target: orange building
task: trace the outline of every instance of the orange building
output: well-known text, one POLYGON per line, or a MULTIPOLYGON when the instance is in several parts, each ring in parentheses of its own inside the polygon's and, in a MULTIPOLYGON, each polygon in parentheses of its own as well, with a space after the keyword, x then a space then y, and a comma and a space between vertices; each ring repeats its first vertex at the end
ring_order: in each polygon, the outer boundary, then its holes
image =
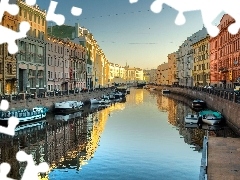
POLYGON ((233 85, 237 80, 240 75, 240 70, 239 72, 240 66, 240 45, 239 47, 240 39, 240 32, 239 32, 235 35, 229 34, 228 29, 229 25, 235 22, 234 19, 227 14, 225 14, 222 18, 218 27, 220 31, 219 35, 213 38, 211 36, 210 41, 210 66, 211 74, 210 76, 211 80, 211 84, 220 87, 233 88, 233 85))
MULTIPOLYGON (((7 44, 1 44, 0 47, 0 94, 14 94, 16 91, 16 55, 9 54, 7 44)), ((6 12, 5 12, 2 19, 1 25, 10 29, 17 31, 18 24, 18 20, 17 16, 13 16, 6 12)))

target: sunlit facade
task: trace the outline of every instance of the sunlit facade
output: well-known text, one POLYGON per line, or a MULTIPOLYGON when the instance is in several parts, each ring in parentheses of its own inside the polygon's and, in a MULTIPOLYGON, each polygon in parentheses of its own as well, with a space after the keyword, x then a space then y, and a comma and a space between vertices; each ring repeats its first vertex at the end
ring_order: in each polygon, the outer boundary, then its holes
POLYGON ((169 75, 168 77, 169 71, 169 67, 168 63, 164 62, 164 63, 158 66, 157 71, 157 81, 159 85, 169 85, 169 75))
POLYGON ((193 69, 193 82, 194 86, 201 86, 203 87, 207 85, 210 85, 210 47, 209 40, 210 36, 208 34, 206 37, 200 40, 192 45, 194 53, 193 56, 194 60, 193 69))
POLYGON ((178 83, 177 74, 177 59, 178 55, 177 52, 172 52, 174 53, 168 54, 168 77, 169 83, 167 84, 172 85, 175 83, 178 83))

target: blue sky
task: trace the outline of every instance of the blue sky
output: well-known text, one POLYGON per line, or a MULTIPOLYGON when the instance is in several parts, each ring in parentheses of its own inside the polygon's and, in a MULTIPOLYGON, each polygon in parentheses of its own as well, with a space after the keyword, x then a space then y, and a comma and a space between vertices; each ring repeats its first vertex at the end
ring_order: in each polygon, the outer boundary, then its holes
MULTIPOLYGON (((188 12, 184 14, 186 18, 186 23, 182 26, 178 26, 174 23, 177 13, 175 10, 165 5, 161 13, 157 14, 153 13, 150 9, 150 6, 153 0, 139 0, 139 2, 131 5, 128 0, 57 0, 58 4, 56 12, 64 15, 66 19, 65 24, 68 25, 74 25, 76 21, 82 26, 88 28, 93 34, 98 43, 103 50, 107 58, 110 62, 117 63, 125 66, 126 62, 132 67, 149 68, 147 69, 155 68, 162 63, 167 61, 167 55, 177 50, 178 48, 186 38, 203 27, 201 13, 200 11, 188 12), (78 17, 72 16, 70 11, 72 6, 76 6, 82 8, 82 15, 78 17)), ((38 0, 38 3, 42 9, 48 9, 49 1, 47 0, 42 1, 38 0)), ((218 24, 222 16, 220 15, 213 24, 218 24)))

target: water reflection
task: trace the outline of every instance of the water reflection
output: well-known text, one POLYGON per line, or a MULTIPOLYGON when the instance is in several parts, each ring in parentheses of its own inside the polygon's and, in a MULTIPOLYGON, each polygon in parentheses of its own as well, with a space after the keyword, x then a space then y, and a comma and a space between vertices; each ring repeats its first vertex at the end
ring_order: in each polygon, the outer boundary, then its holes
POLYGON ((184 142, 193 146, 190 148, 192 148, 196 151, 201 151, 203 139, 206 135, 210 136, 231 137, 238 137, 238 135, 233 132, 229 127, 225 126, 216 125, 212 126, 205 124, 199 127, 197 124, 189 124, 185 125, 184 119, 187 114, 193 112, 191 108, 187 106, 182 103, 172 99, 167 96, 163 96, 157 92, 156 91, 157 97, 157 101, 158 107, 160 111, 167 111, 168 115, 168 123, 172 125, 179 131, 180 137, 184 139, 184 142))
POLYGON ((33 155, 34 162, 38 164, 42 162, 48 162, 50 166, 50 172, 39 175, 39 179, 49 179, 48 174, 55 169, 73 169, 80 170, 83 165, 87 164, 89 160, 94 157, 94 154, 99 145, 101 135, 104 129, 107 120, 110 114, 116 110, 124 110, 126 99, 122 101, 113 103, 111 107, 104 107, 96 105, 84 107, 82 112, 78 112, 70 114, 60 114, 47 116, 47 119, 23 125, 17 127, 15 136, 13 137, 2 134, 0 134, 0 152, 1 158, 0 163, 7 162, 11 164, 11 170, 8 177, 19 179, 23 173, 27 163, 19 163, 14 156, 19 150, 22 150, 29 154, 33 155))

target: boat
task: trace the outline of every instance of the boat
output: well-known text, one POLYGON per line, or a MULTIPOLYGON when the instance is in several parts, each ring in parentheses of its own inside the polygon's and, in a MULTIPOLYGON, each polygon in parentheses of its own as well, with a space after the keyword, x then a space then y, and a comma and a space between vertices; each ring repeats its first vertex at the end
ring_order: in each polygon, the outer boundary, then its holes
POLYGON ((170 94, 170 90, 166 89, 162 89, 162 93, 163 95, 168 94, 170 94))
POLYGON ((189 113, 185 118, 185 123, 190 124, 198 124, 198 115, 197 114, 193 114, 189 113))
POLYGON ((90 100, 90 104, 99 104, 99 100, 96 98, 91 98, 90 100))
POLYGON ((54 104, 55 111, 64 111, 73 110, 77 110, 81 108, 84 104, 83 102, 79 101, 80 102, 76 101, 66 101, 64 102, 59 102, 54 104))
POLYGON ((120 92, 115 92, 115 99, 119 99, 123 97, 123 94, 120 92))
POLYGON ((156 90, 156 88, 149 88, 150 91, 156 90))
POLYGON ((105 104, 110 104, 112 101, 108 99, 101 99, 99 102, 99 104, 102 104, 100 105, 105 104))
POLYGON ((130 94, 130 88, 128 87, 126 91, 127 94, 130 94))
POLYGON ((46 125, 47 123, 45 118, 44 120, 40 120, 40 121, 33 122, 22 124, 16 127, 15 130, 15 136, 25 134, 31 133, 35 131, 37 131, 43 129, 46 125))
POLYGON ((198 99, 194 100, 193 100, 192 104, 192 108, 195 109, 202 109, 206 107, 206 102, 202 100, 198 99))
POLYGON ((83 112, 74 112, 76 113, 68 114, 58 114, 54 116, 54 120, 61 121, 68 121, 69 119, 78 118, 76 117, 81 117, 82 113, 83 112))
POLYGON ((203 110, 199 112, 199 115, 200 121, 209 125, 215 125, 219 124, 223 121, 223 117, 221 113, 217 111, 207 110, 203 110))
POLYGON ((13 109, 8 111, 0 111, 0 122, 4 124, 5 123, 7 123, 9 118, 12 117, 17 117, 19 120, 19 124, 25 123, 27 122, 39 120, 45 118, 49 109, 45 107, 39 106, 38 106, 31 109, 26 109, 28 108, 17 110, 13 109))
POLYGON ((146 84, 147 83, 137 83, 137 88, 142 89, 146 84))

